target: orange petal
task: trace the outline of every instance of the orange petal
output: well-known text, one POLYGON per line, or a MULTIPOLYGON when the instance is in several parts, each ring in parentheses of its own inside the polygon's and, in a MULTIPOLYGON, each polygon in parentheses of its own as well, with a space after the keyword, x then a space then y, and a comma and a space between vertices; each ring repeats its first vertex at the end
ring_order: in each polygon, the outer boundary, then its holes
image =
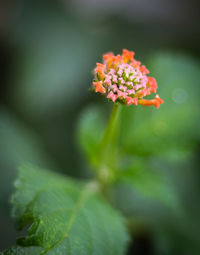
POLYGON ((96 63, 97 67, 94 69, 95 73, 97 73, 99 78, 102 79, 104 78, 104 70, 105 66, 101 63, 96 63))
POLYGON ((143 89, 138 92, 137 91, 137 96, 140 98, 142 98, 146 96, 151 94, 151 92, 149 88, 145 88, 143 89))
POLYGON ((156 93, 157 87, 157 83, 154 77, 148 77, 148 82, 147 86, 150 88, 150 92, 155 93, 156 93))
POLYGON ((133 58, 135 54, 133 51, 128 51, 127 49, 123 49, 122 57, 125 63, 129 62, 129 61, 133 60, 133 58))
POLYGON ((127 105, 135 104, 136 106, 138 103, 138 99, 137 98, 127 97, 126 102, 127 105))
POLYGON ((93 82, 93 84, 95 88, 95 92, 99 92, 103 94, 107 91, 106 90, 103 86, 102 83, 102 81, 96 81, 98 82, 93 82))
POLYGON ((115 68, 113 69, 117 68, 117 66, 122 60, 121 55, 118 54, 117 56, 113 56, 112 59, 113 64, 112 62, 112 68, 115 68))
POLYGON ((113 52, 109 52, 103 55, 103 59, 106 61, 110 60, 111 57, 114 56, 113 52))
POLYGON ((130 64, 135 68, 139 68, 141 64, 141 62, 134 59, 130 61, 132 62, 130 64))
POLYGON ((161 106, 159 105, 165 102, 158 96, 160 95, 156 95, 155 99, 151 100, 142 99, 138 100, 138 102, 140 105, 149 106, 154 105, 157 109, 161 106))
POLYGON ((113 53, 111 51, 110 53, 104 54, 103 57, 105 61, 107 71, 110 69, 113 61, 114 56, 115 57, 113 53))
POLYGON ((141 70, 142 74, 146 75, 144 74, 149 74, 150 73, 148 69, 147 69, 145 65, 143 65, 140 67, 140 72, 141 70))
POLYGON ((103 69, 104 68, 104 64, 100 63, 96 63, 97 67, 98 68, 102 68, 103 69))

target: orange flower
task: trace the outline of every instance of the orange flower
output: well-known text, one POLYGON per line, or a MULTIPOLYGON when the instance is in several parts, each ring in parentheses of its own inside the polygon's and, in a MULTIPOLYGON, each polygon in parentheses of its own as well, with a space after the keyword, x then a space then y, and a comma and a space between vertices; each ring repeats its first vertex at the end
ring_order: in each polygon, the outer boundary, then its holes
POLYGON ((147 106, 154 105, 157 109, 164 102, 157 94, 154 99, 150 100, 144 99, 144 97, 152 93, 156 93, 157 89, 157 83, 154 77, 148 77, 149 70, 143 65, 141 65, 141 62, 134 59, 135 52, 124 49, 121 55, 115 55, 111 52, 103 55, 103 63, 98 63, 94 70, 95 78, 93 84, 96 92, 99 92, 104 95, 110 100, 124 104, 129 105, 133 104, 138 105, 138 104, 147 106))

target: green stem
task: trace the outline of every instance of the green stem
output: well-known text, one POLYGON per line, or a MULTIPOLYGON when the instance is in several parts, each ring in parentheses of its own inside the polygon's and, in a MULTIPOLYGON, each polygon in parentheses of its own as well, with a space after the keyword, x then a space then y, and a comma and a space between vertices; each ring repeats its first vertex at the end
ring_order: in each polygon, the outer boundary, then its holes
POLYGON ((103 138, 100 149, 100 155, 103 156, 104 152, 108 146, 109 145, 111 144, 116 137, 116 135, 118 127, 117 127, 120 111, 120 104, 115 103, 113 106, 107 126, 105 130, 103 138))
POLYGON ((112 181, 114 176, 115 167, 116 153, 116 144, 119 126, 119 121, 121 106, 120 104, 114 103, 110 116, 108 123, 103 136, 102 142, 100 146, 99 160, 98 169, 98 177, 101 184, 104 190, 108 190, 107 189, 109 185, 112 181))

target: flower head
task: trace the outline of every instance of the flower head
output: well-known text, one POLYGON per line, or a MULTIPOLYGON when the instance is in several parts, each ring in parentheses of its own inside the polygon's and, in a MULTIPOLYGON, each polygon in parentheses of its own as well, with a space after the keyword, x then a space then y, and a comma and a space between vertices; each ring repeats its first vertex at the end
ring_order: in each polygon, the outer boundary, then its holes
POLYGON ((156 93, 157 88, 157 84, 155 78, 148 76, 149 70, 143 65, 141 65, 141 62, 134 59, 134 52, 124 49, 122 55, 115 55, 111 52, 103 55, 103 63, 97 63, 94 72, 95 78, 93 82, 93 86, 96 92, 98 92, 106 96, 106 97, 114 102, 119 102, 126 105, 130 105, 133 104, 138 105, 138 104, 147 106, 154 105, 157 109, 164 101, 157 94, 153 100, 142 99, 146 96, 152 93, 156 93))

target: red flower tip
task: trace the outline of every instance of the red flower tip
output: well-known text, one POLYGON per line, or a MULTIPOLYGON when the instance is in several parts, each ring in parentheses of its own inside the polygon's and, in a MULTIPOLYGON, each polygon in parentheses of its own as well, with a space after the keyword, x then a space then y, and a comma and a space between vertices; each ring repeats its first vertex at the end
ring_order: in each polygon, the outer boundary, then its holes
POLYGON ((137 102, 141 105, 148 106, 154 105, 157 109, 161 106, 159 105, 165 102, 158 96, 160 95, 156 95, 155 99, 152 100, 142 99, 137 102))
POLYGON ((114 56, 113 52, 109 52, 105 54, 104 53, 103 58, 106 62, 107 61, 113 56, 114 56))
POLYGON ((136 98, 127 97, 126 101, 127 105, 129 105, 133 104, 138 105, 138 99, 136 98))
POLYGON ((154 93, 156 93, 157 87, 157 83, 154 77, 148 77, 148 82, 147 86, 149 87, 151 92, 154 93))
POLYGON ((123 49, 122 57, 125 63, 129 62, 129 61, 133 60, 133 58, 135 54, 133 51, 128 51, 127 49, 123 49))
POLYGON ((144 66, 146 65, 142 65, 140 68, 140 71, 144 74, 149 74, 150 73, 149 70, 144 66))
POLYGON ((156 95, 154 101, 153 99, 154 102, 154 104, 158 110, 159 106, 160 108, 160 104, 164 103, 164 100, 161 99, 159 95, 156 95))
POLYGON ((96 63, 97 66, 94 70, 95 74, 98 74, 98 77, 101 79, 105 78, 104 77, 104 65, 101 63, 96 63))
POLYGON ((101 81, 96 81, 98 82, 93 82, 93 84, 95 87, 95 92, 99 92, 103 94, 106 92, 105 88, 103 86, 101 81))

